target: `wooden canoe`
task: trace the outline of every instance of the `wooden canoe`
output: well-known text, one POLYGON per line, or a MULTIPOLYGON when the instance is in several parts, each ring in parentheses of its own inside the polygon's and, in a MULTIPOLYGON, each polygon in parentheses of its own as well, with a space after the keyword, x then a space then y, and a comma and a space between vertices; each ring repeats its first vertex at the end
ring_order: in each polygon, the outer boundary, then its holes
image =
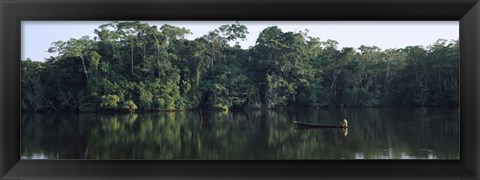
POLYGON ((299 127, 306 128, 347 128, 346 126, 334 125, 324 125, 316 124, 306 123, 295 121, 292 122, 299 127))

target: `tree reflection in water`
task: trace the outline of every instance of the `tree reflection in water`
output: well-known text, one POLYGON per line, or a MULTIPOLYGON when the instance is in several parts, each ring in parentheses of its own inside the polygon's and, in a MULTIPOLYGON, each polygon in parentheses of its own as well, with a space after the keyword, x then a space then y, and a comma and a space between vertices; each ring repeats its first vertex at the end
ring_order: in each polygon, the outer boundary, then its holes
POLYGON ((459 159, 459 118, 457 109, 430 108, 426 113, 420 108, 370 108, 366 109, 349 109, 347 116, 349 123, 349 129, 324 129, 296 130, 291 122, 298 121, 325 124, 334 124, 344 117, 340 110, 302 110, 231 112, 202 112, 194 111, 174 112, 115 114, 22 114, 22 139, 21 154, 23 159, 37 158, 58 159, 411 159, 459 159))

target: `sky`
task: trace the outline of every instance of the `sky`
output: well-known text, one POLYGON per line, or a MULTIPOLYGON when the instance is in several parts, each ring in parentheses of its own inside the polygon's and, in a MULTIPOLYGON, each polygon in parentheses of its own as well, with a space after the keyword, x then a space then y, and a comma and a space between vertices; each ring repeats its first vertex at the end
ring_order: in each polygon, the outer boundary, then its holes
MULTIPOLYGON (((363 45, 376 46, 382 49, 398 48, 402 48, 413 45, 420 45, 426 47, 432 44, 438 39, 457 40, 459 37, 459 21, 237 21, 241 24, 246 26, 249 32, 247 35, 247 40, 240 42, 240 46, 244 49, 254 45, 259 33, 264 29, 271 26, 277 26, 285 32, 292 31, 296 32, 300 31, 309 30, 309 36, 320 38, 321 42, 331 39, 339 42, 338 48, 349 47, 357 48, 363 45)), ((51 56, 56 56, 56 54, 46 52, 53 42, 61 40, 66 41, 71 38, 79 38, 85 35, 95 38, 94 29, 103 24, 109 23, 109 21, 22 21, 21 26, 21 59, 24 60, 28 58, 38 61, 42 61, 51 56)), ((222 25, 235 23, 235 21, 142 21, 158 27, 164 24, 168 24, 189 29, 194 33, 185 37, 191 40, 202 36, 222 25)))

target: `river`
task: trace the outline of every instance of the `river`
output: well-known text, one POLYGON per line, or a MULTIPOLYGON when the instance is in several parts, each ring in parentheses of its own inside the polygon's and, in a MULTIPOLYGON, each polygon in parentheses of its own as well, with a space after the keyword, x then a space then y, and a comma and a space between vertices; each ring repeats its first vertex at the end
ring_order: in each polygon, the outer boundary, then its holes
POLYGON ((177 159, 199 159, 214 160, 218 159, 241 160, 263 160, 267 159, 282 160, 315 159, 335 160, 342 159, 460 159, 459 124, 459 108, 430 108, 426 111, 421 108, 353 108, 345 110, 349 128, 345 130, 335 128, 299 129, 291 122, 296 121, 330 125, 334 125, 344 118, 344 113, 341 109, 318 110, 300 109, 280 110, 232 111, 227 112, 199 111, 140 113, 67 114, 57 113, 52 114, 22 113, 21 132, 21 159, 142 159, 154 160, 177 159))

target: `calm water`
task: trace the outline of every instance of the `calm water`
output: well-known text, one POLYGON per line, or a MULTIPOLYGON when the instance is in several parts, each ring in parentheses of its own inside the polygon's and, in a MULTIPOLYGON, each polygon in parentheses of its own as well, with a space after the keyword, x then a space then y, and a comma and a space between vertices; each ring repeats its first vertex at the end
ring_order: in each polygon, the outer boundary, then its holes
POLYGON ((267 159, 459 159, 459 117, 457 109, 431 108, 426 111, 420 108, 369 108, 365 109, 347 109, 349 125, 347 132, 340 129, 298 129, 290 122, 297 121, 324 124, 335 124, 343 118, 342 110, 299 110, 228 112, 204 112, 197 111, 127 114, 22 114, 22 136, 21 151, 22 159, 252 159, 256 160, 267 159))

